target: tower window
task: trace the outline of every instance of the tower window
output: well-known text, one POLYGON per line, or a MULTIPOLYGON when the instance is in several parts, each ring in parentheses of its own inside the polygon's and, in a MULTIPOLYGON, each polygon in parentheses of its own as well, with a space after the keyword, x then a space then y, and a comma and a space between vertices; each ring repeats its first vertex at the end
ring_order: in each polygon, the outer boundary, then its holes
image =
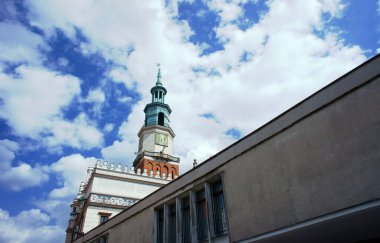
POLYGON ((158 115, 158 125, 164 126, 164 113, 160 112, 158 115))

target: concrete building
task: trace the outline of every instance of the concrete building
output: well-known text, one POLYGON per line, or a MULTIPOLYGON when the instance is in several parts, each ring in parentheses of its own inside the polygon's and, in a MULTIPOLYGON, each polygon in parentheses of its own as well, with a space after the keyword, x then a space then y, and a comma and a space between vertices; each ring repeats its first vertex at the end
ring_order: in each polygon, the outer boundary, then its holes
POLYGON ((74 241, 75 243, 90 242, 261 242, 380 242, 380 56, 376 56, 343 76, 261 127, 183 175, 157 190, 111 219, 93 229, 74 241))
POLYGON ((119 213, 174 179, 178 177, 179 172, 179 168, 178 164, 180 159, 173 156, 173 140, 175 135, 170 126, 170 118, 171 109, 165 102, 166 89, 162 86, 161 79, 160 68, 158 72, 156 85, 151 89, 152 97, 152 102, 146 105, 145 112, 145 122, 138 134, 139 138, 139 146, 137 155, 131 168, 121 166, 98 161, 94 167, 88 168, 88 173, 86 181, 81 183, 78 195, 71 205, 71 214, 66 232, 66 242, 70 242, 113 217, 119 213))

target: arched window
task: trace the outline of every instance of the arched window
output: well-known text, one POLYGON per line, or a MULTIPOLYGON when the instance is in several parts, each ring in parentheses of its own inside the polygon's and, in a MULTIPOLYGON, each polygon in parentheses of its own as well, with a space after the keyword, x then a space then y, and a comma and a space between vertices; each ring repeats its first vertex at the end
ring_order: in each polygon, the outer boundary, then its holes
POLYGON ((158 115, 158 125, 164 126, 164 113, 160 112, 158 115))

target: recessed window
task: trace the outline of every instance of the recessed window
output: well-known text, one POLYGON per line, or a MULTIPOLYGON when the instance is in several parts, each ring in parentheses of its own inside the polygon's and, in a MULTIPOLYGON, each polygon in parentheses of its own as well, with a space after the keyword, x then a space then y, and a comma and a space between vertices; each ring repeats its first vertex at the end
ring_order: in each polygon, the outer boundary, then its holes
POLYGON ((159 111, 158 118, 158 125, 164 126, 164 113, 160 112, 159 111))
POLYGON ((223 192, 223 185, 219 177, 199 185, 194 186, 195 190, 188 191, 179 197, 175 199, 175 203, 161 205, 155 212, 155 217, 154 238, 156 243, 167 242, 177 242, 177 240, 184 243, 212 241, 217 238, 223 241, 227 239, 228 230, 227 223, 228 225, 223 192))
POLYGON ((208 226, 206 205, 205 190, 204 190, 197 192, 197 209, 198 229, 198 240, 202 241, 208 238, 208 226))
POLYGON ((164 218, 164 213, 163 209, 159 209, 161 210, 157 210, 157 243, 163 243, 163 238, 164 232, 163 234, 164 218))
POLYGON ((190 202, 189 197, 187 197, 183 199, 182 204, 182 237, 183 243, 189 243, 191 242, 190 227, 191 222, 190 219, 190 202))
POLYGON ((108 216, 100 216, 100 223, 103 223, 107 221, 108 220, 108 216))
POLYGON ((171 243, 175 243, 176 241, 176 208, 176 204, 173 204, 169 206, 169 225, 168 229, 169 233, 168 242, 171 243))
POLYGON ((215 234, 218 235, 222 235, 226 233, 227 233, 227 222, 225 210, 225 206, 224 199, 222 183, 220 180, 219 182, 212 184, 212 196, 213 214, 214 220, 215 234))
POLYGON ((108 234, 104 234, 106 235, 103 235, 95 240, 90 243, 107 243, 108 241, 108 234))
POLYGON ((100 218, 99 220, 100 224, 105 223, 110 218, 111 214, 112 213, 102 212, 97 213, 99 214, 100 218))

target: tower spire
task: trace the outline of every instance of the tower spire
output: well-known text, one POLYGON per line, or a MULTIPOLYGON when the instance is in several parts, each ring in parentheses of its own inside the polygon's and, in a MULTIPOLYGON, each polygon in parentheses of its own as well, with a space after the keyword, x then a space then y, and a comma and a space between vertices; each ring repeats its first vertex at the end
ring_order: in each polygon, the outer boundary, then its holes
POLYGON ((160 65, 161 64, 157 63, 158 70, 157 77, 156 86, 162 86, 161 79, 160 65))

